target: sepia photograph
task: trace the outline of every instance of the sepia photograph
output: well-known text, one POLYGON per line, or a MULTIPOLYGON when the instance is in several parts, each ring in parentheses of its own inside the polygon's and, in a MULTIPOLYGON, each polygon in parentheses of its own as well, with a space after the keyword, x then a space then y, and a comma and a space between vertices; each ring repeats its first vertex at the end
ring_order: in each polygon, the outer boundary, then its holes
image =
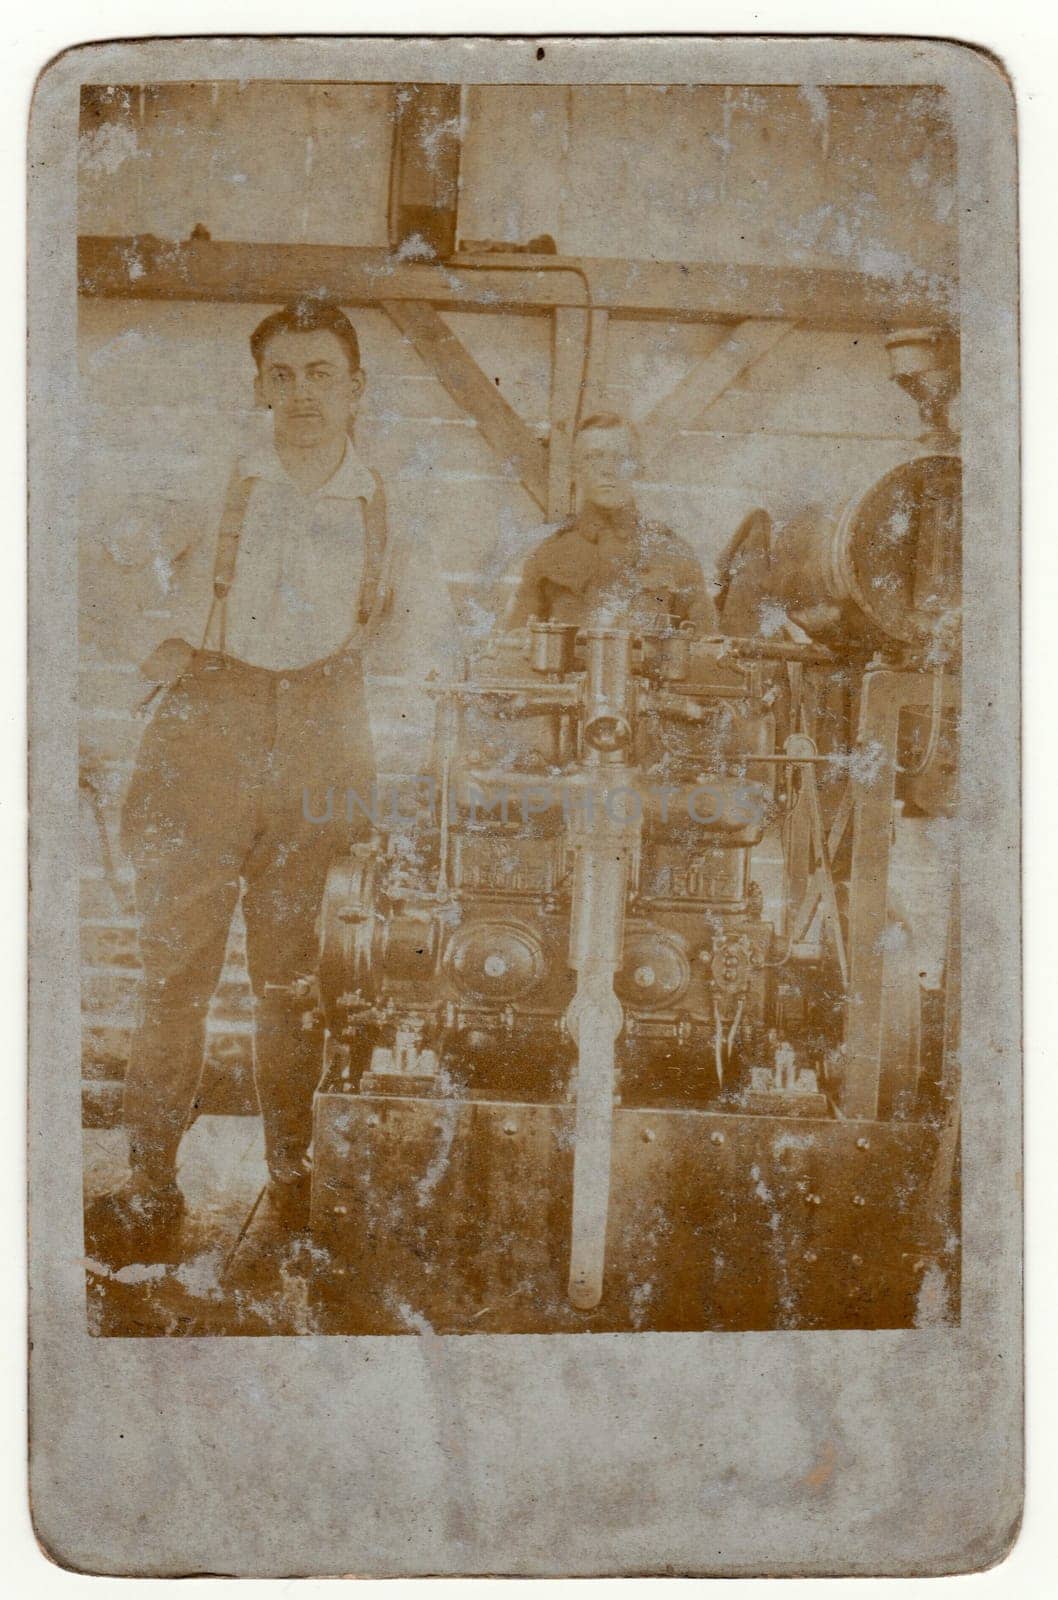
POLYGON ((37 1541, 62 1568, 126 1578, 918 1576, 984 1571, 1012 1549, 1022 1506, 1018 151, 1012 79, 985 49, 936 39, 814 36, 313 37, 120 38, 66 49, 39 77, 29 135, 30 1490, 37 1541))
POLYGON ((90 83, 81 90, 78 165, 80 920, 87 1319, 96 1336, 626 1332, 933 1328, 960 1320, 959 776, 962 480, 955 138, 947 92, 935 85, 490 84, 252 81, 90 83))

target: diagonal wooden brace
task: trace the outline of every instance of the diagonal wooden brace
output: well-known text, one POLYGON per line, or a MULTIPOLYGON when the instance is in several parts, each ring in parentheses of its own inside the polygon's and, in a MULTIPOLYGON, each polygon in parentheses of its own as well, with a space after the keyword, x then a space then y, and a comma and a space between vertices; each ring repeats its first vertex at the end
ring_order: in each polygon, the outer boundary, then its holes
POLYGON ((382 307, 440 381, 448 393, 477 423, 482 434, 514 479, 519 481, 542 510, 548 509, 548 470, 547 449, 503 397, 432 305, 415 300, 385 300, 382 307))

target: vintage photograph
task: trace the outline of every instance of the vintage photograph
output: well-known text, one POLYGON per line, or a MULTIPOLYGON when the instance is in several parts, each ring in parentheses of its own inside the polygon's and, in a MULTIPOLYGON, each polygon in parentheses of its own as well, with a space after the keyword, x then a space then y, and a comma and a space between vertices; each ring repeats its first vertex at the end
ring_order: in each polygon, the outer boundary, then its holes
POLYGON ((364 82, 235 78, 82 85, 77 170, 79 845, 86 1328, 97 1337, 937 1330, 961 1318, 959 790, 962 545, 958 155, 949 91, 939 83, 364 82))

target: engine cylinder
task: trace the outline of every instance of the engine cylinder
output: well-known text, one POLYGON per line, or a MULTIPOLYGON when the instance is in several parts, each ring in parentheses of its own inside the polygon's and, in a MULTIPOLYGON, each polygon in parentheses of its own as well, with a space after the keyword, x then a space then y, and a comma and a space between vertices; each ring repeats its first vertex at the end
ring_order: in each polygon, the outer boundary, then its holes
POLYGON ((487 919, 464 926, 453 934, 445 957, 446 965, 456 985, 463 993, 477 1000, 498 1003, 521 999, 536 987, 545 971, 545 957, 541 939, 530 926, 508 919, 487 919))
POLYGON ((811 636, 840 648, 852 643, 870 647, 886 644, 920 648, 938 640, 942 646, 953 642, 961 599, 961 460, 951 454, 928 454, 898 465, 834 512, 814 509, 795 519, 777 533, 771 554, 767 590, 811 636))

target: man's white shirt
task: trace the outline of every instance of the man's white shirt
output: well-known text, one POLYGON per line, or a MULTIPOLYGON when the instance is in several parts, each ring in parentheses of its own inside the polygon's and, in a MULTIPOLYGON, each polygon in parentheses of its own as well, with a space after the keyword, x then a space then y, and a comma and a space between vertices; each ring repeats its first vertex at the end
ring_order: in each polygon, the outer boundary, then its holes
MULTIPOLYGON (((358 619, 365 554, 364 504, 377 493, 376 479, 349 441, 337 472, 318 490, 305 494, 291 481, 270 441, 246 449, 236 462, 236 476, 253 480, 241 529, 225 624, 225 652, 248 663, 280 672, 324 660, 348 643, 362 650, 376 759, 380 770, 408 774, 425 772, 431 749, 435 705, 424 689, 427 679, 458 677, 459 629, 447 585, 427 536, 410 541, 390 514, 381 586, 390 596, 385 612, 363 628, 358 619)), ((208 595, 202 593, 198 632, 189 642, 200 643, 212 600, 212 576, 208 595)), ((217 647, 218 605, 205 644, 217 647)), ((207 536, 215 550, 220 506, 207 536)))
POLYGON ((335 474, 320 489, 305 493, 290 479, 273 447, 250 450, 239 462, 236 475, 253 480, 241 529, 233 581, 227 601, 225 652, 247 663, 277 671, 299 668, 333 655, 355 634, 365 552, 364 503, 376 493, 375 480, 349 441, 335 474))

